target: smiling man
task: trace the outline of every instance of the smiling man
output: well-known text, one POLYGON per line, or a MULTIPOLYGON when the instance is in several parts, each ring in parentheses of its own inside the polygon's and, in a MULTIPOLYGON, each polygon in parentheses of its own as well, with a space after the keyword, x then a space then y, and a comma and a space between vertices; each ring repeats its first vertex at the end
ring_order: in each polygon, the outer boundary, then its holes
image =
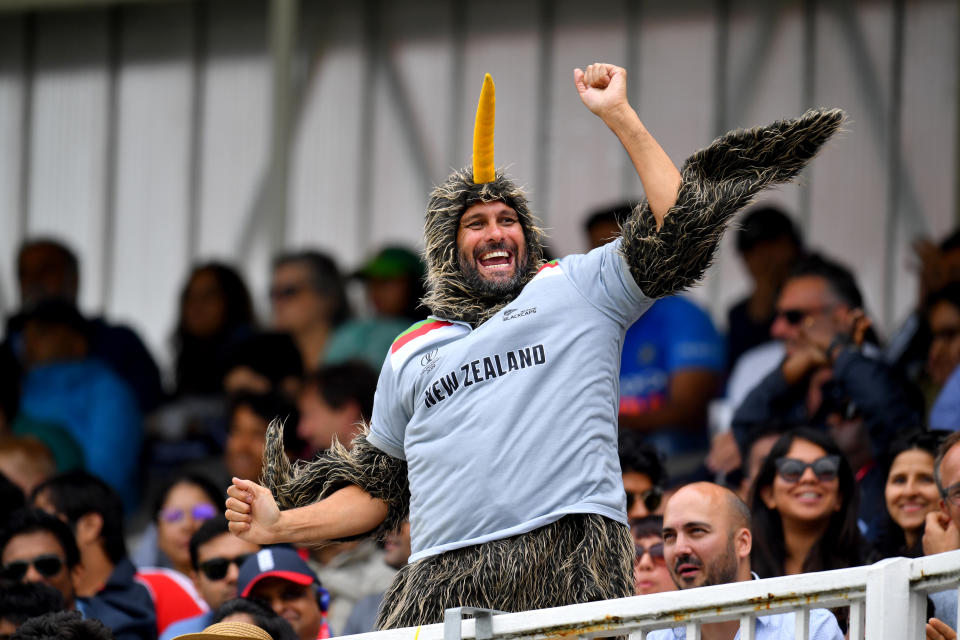
MULTIPOLYGON (((680 590, 750 580, 754 578, 750 568, 750 551, 752 546, 751 519, 748 507, 731 491, 718 485, 704 482, 685 486, 670 498, 665 508, 663 532, 664 555, 670 575, 680 590)), ((794 613, 757 617, 754 639, 760 640, 793 638, 795 629, 794 613)), ((808 637, 812 640, 840 640, 843 636, 833 614, 824 609, 811 609, 810 614, 810 632, 808 637)), ((732 640, 740 638, 740 621, 731 621, 702 625, 701 634, 702 640, 732 640)), ((647 635, 650 640, 679 640, 685 638, 685 627, 653 631, 647 635)))
MULTIPOLYGON (((394 530, 409 516, 412 555, 385 596, 378 623, 383 629, 441 622, 445 607, 465 606, 517 611, 632 595, 634 545, 626 525, 625 494, 617 457, 618 373, 625 331, 657 298, 687 287, 701 278, 732 215, 763 187, 793 178, 840 124, 840 111, 809 112, 802 118, 750 131, 734 132, 692 157, 680 172, 629 106, 625 69, 600 63, 574 71, 575 86, 583 104, 615 134, 633 163, 647 196, 625 223, 620 237, 588 253, 543 263, 544 236, 521 188, 493 165, 493 81, 486 77, 476 120, 473 165, 454 172, 430 194, 424 229, 429 291, 422 302, 433 314, 397 337, 381 369, 369 431, 355 438, 350 452, 339 446, 311 463, 292 468, 278 447, 280 433, 270 431, 264 486, 235 479, 226 505, 233 532, 254 542, 315 542, 394 530)), ((610 185, 583 185, 607 199, 610 185)))

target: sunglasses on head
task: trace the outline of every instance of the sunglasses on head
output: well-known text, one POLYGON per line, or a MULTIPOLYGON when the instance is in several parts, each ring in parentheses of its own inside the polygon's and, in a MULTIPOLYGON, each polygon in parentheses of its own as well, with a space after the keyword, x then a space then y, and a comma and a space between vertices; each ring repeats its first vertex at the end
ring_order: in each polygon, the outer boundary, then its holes
POLYGON ((627 512, 631 510, 638 499, 642 502, 647 510, 651 513, 657 509, 661 502, 663 494, 660 487, 655 486, 642 492, 637 493, 631 492, 626 492, 627 504, 627 512))
MULTIPOLYGON (((216 515, 216 511, 213 505, 205 503, 200 503, 192 507, 189 511, 191 518, 196 521, 208 520, 212 518, 216 515)), ((188 511, 181 508, 169 508, 161 511, 161 518, 164 522, 173 523, 181 521, 188 512, 188 511)))
POLYGON ((829 482, 837 479, 841 458, 837 455, 829 455, 820 458, 810 463, 797 459, 784 457, 778 458, 775 462, 776 469, 778 474, 785 483, 792 484, 798 482, 808 468, 812 469, 819 482, 829 482))
POLYGON ((230 564, 236 564, 238 571, 243 562, 252 554, 243 554, 232 558, 222 558, 224 557, 213 558, 199 564, 198 568, 210 581, 217 581, 225 578, 229 569, 230 564))
POLYGON ((635 556, 637 560, 641 560, 644 554, 649 553, 653 561, 663 560, 664 556, 664 546, 662 542, 658 542, 648 547, 644 547, 639 544, 635 545, 635 556))
POLYGON ((46 578, 50 578, 56 575, 62 570, 64 563, 62 558, 54 554, 44 554, 28 560, 17 560, 4 565, 0 571, 0 576, 7 579, 17 582, 22 581, 26 575, 31 564, 40 575, 46 578))

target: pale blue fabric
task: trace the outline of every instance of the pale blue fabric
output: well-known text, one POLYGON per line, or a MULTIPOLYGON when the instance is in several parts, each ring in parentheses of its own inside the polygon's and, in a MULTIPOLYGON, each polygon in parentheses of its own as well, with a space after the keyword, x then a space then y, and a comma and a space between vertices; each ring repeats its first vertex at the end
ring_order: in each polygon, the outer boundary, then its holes
POLYGON ((960 430, 960 367, 957 367, 950 375, 937 397, 930 411, 929 424, 930 429, 939 430, 955 431, 960 430))
POLYGON ((410 517, 412 549, 411 562, 433 554, 521 534, 575 513, 598 514, 625 524, 625 500, 617 450, 620 356, 626 329, 652 304, 631 277, 618 240, 587 254, 566 257, 534 278, 508 306, 474 330, 462 323, 445 339, 425 342, 401 362, 385 361, 376 393, 369 442, 389 454, 407 461, 411 495, 410 517), (522 352, 532 357, 532 364, 516 366, 522 352))
MULTIPOLYGON (((757 617, 756 622, 756 640, 789 640, 794 638, 795 624, 795 613, 788 613, 757 617)), ((835 616, 827 609, 811 609, 810 613, 809 626, 809 640, 844 640, 835 616)), ((686 636, 685 626, 653 631, 647 635, 647 640, 685 640, 686 636)), ((741 636, 739 629, 733 639, 739 640, 741 636)))
POLYGON ((214 611, 208 611, 186 619, 180 620, 169 625, 160 636, 160 640, 171 640, 181 635, 200 632, 212 623, 215 613, 214 611))

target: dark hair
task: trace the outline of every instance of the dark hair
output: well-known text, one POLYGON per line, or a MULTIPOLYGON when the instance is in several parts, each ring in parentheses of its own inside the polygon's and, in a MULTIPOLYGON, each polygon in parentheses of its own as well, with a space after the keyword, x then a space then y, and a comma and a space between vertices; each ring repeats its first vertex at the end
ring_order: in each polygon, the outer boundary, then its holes
POLYGON ((11 514, 26 505, 26 498, 21 489, 10 480, 7 476, 0 472, 0 522, 7 522, 11 514))
POLYGON ((48 532, 56 538, 64 553, 68 570, 74 567, 80 562, 79 552, 74 535, 67 524, 56 517, 38 509, 26 507, 14 512, 0 531, 0 554, 4 550, 12 538, 21 535, 39 532, 48 532))
POLYGON ((198 553, 199 546, 204 544, 221 535, 229 533, 229 523, 223 515, 219 515, 206 521, 194 532, 189 541, 189 549, 191 565, 194 570, 198 570, 199 566, 198 553))
POLYGON ((960 228, 953 231, 939 243, 939 247, 942 252, 952 251, 956 249, 960 248, 960 228))
POLYGON ((288 333, 272 332, 264 332, 251 335, 234 344, 226 358, 224 370, 225 373, 236 367, 245 366, 266 378, 275 389, 285 378, 292 377, 300 378, 303 374, 303 364, 302 357, 292 337, 288 333))
POLYGON ((152 506, 152 517, 155 522, 158 518, 168 495, 175 486, 182 484, 187 484, 195 486, 201 489, 216 507, 223 505, 227 495, 207 478, 201 475, 193 473, 186 473, 169 477, 156 493, 152 506))
POLYGON ((590 233, 594 226, 604 223, 612 223, 621 226, 631 214, 634 206, 629 202, 617 203, 619 204, 604 207, 592 211, 584 221, 584 231, 590 233))
POLYGON ((182 309, 191 281, 202 272, 209 272, 215 277, 225 301, 225 314, 223 326, 221 331, 227 331, 238 326, 252 324, 254 320, 253 305, 249 291, 241 276, 234 267, 221 262, 211 261, 195 266, 184 285, 179 297, 181 314, 178 324, 177 335, 180 340, 184 335, 182 309))
POLYGON ((89 338, 91 331, 90 323, 80 312, 75 304, 71 301, 61 298, 42 298, 30 305, 24 311, 22 317, 24 324, 34 322, 42 325, 67 327, 86 338, 89 338))
POLYGON ((638 538, 654 536, 662 537, 663 521, 662 515, 651 514, 640 518, 635 518, 630 520, 630 526, 631 532, 634 538, 638 538))
POLYGON ((929 311, 937 304, 943 302, 951 305, 960 313, 960 282, 951 282, 940 289, 929 294, 924 302, 924 308, 929 311))
POLYGON ((818 253, 811 253, 800 259, 791 270, 789 279, 804 277, 819 277, 825 280, 833 294, 842 302, 853 309, 864 307, 861 292, 851 271, 846 267, 818 253))
POLYGON ((628 430, 621 430, 618 435, 618 449, 621 473, 634 472, 646 474, 654 486, 663 486, 667 479, 665 470, 659 453, 656 448, 644 441, 641 433, 628 430))
POLYGON ((829 455, 840 456, 840 464, 838 474, 841 509, 831 514, 826 531, 812 547, 804 561, 802 571, 807 572, 844 568, 859 565, 863 556, 863 545, 857 522, 859 496, 853 472, 848 462, 835 442, 826 434, 817 430, 801 427, 783 434, 774 445, 769 455, 761 466, 750 495, 750 504, 753 520, 753 548, 751 552, 751 568, 762 578, 783 575, 786 555, 783 525, 779 512, 768 507, 761 498, 761 490, 772 486, 776 472, 776 460, 787 455, 795 440, 805 440, 820 447, 829 455))
MULTIPOLYGON (((923 528, 922 524, 916 545, 912 548, 908 548, 903 530, 892 518, 884 500, 884 505, 879 520, 874 526, 875 531, 873 545, 880 558, 904 556, 905 557, 919 557, 924 555, 921 543, 923 528)), ((898 434, 891 443, 881 460, 884 482, 888 482, 892 466, 896 458, 902 453, 913 450, 926 451, 935 461, 939 444, 945 433, 936 431, 928 431, 916 426, 898 434)))
POLYGON ((311 286, 319 294, 328 298, 332 302, 331 317, 331 323, 335 327, 347 320, 350 316, 350 310, 344 282, 336 263, 329 255, 316 251, 303 251, 280 254, 273 262, 274 269, 291 264, 300 264, 307 268, 311 286))
POLYGON ((254 625, 268 632, 273 640, 298 640, 296 633, 287 620, 278 614, 263 600, 254 598, 239 597, 224 602, 215 612, 211 624, 216 624, 232 614, 241 613, 249 615, 254 621, 254 625))
POLYGON ((11 640, 114 640, 114 634, 98 619, 84 619, 79 611, 58 611, 27 620, 11 635, 11 640))
POLYGON ((799 249, 803 246, 802 240, 796 227, 789 217, 778 207, 769 205, 752 208, 746 213, 740 223, 740 227, 736 236, 736 244, 737 250, 741 255, 763 243, 785 238, 789 240, 799 249))
POLYGON ((64 272, 68 285, 73 291, 74 297, 79 286, 79 262, 75 253, 66 245, 58 240, 48 237, 37 237, 23 242, 18 250, 17 262, 18 277, 22 277, 21 265, 24 254, 29 250, 39 248, 50 249, 57 253, 63 264, 64 272))
POLYGON ((9 580, 0 580, 0 620, 5 620, 16 626, 20 625, 28 619, 64 609, 64 603, 62 595, 58 590, 42 582, 17 582, 9 580))
POLYGON ((372 414, 374 396, 378 380, 378 373, 364 362, 354 360, 332 365, 324 366, 304 380, 303 390, 309 389, 316 390, 327 404, 336 410, 341 408, 351 400, 357 403, 364 421, 369 421, 372 414))
POLYGON ((941 472, 941 468, 943 460, 947 454, 960 440, 960 431, 955 431, 946 436, 940 444, 936 454, 934 471, 936 483, 941 492, 948 488, 943 486, 941 472))
POLYGON ((54 476, 37 486, 31 495, 34 502, 41 493, 45 493, 59 515, 65 516, 71 527, 75 529, 77 523, 81 517, 89 513, 99 514, 103 522, 100 534, 103 542, 103 548, 111 562, 115 564, 128 555, 124 537, 123 503, 118 494, 101 479, 85 471, 71 471, 54 476))
MULTIPOLYGON (((228 419, 228 434, 232 429, 233 419, 237 410, 242 407, 246 407, 268 424, 276 419, 296 425, 299 420, 299 413, 297 407, 290 402, 285 396, 277 393, 269 393, 263 394, 244 391, 231 396, 227 413, 228 419)), ((283 441, 285 450, 300 450, 304 444, 296 433, 296 428, 283 429, 283 441)))

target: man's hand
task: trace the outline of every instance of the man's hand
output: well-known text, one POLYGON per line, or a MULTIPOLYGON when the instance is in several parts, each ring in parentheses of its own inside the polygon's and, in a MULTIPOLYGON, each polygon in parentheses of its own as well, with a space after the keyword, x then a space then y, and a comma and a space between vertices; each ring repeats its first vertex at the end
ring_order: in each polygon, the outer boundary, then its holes
POLYGON ((254 482, 234 477, 231 485, 227 490, 226 510, 225 515, 229 523, 229 530, 243 540, 256 544, 265 545, 281 541, 275 529, 280 517, 280 511, 270 491, 254 482))
POLYGON ((960 549, 960 531, 950 517, 941 511, 934 511, 927 514, 922 542, 924 555, 930 555, 960 549))
POLYGON ((927 640, 956 640, 957 636, 956 632, 947 624, 936 618, 930 618, 925 627, 926 636, 927 640))
POLYGON ((606 121, 609 116, 614 115, 624 108, 629 108, 626 79, 627 73, 625 69, 610 64, 600 63, 595 63, 588 66, 585 72, 578 68, 574 70, 574 77, 576 86, 581 99, 590 111, 606 121))
POLYGON ((711 442, 710 450, 705 460, 705 464, 710 471, 717 473, 728 473, 741 466, 741 455, 733 433, 728 431, 720 433, 714 436, 711 442))

